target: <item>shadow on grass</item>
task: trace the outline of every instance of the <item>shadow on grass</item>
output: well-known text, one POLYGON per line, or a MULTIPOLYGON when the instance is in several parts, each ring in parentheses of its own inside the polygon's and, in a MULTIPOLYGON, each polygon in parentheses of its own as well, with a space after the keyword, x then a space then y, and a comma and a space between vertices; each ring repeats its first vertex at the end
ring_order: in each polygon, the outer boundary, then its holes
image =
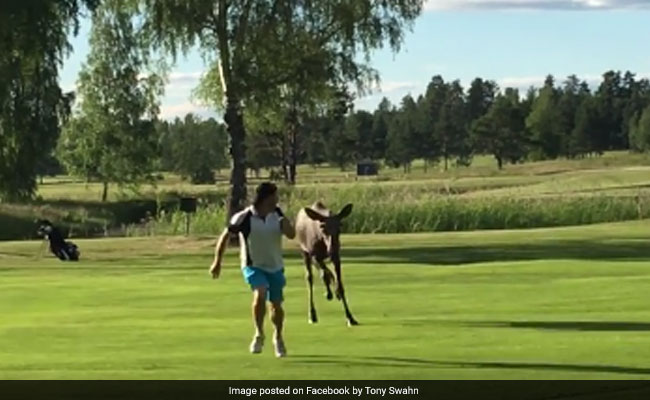
POLYGON ((423 247, 425 246, 397 248, 343 248, 341 252, 343 262, 359 260, 369 264, 394 264, 399 263, 433 265, 453 265, 490 262, 573 259, 578 260, 610 260, 631 261, 650 260, 650 240, 644 238, 636 240, 602 241, 573 240, 569 241, 547 241, 540 243, 517 243, 511 244, 505 243, 470 246, 423 247))
POLYGON ((333 355, 296 355, 291 358, 292 363, 312 365, 328 365, 374 367, 399 367, 443 369, 454 368, 483 369, 526 370, 577 372, 610 373, 636 375, 650 375, 650 368, 642 367, 629 367, 609 365, 569 364, 529 362, 485 361, 455 361, 433 360, 418 358, 388 357, 352 357, 333 355))
POLYGON ((650 323, 640 322, 595 321, 479 321, 477 322, 466 322, 461 324, 470 327, 505 328, 524 329, 552 330, 571 331, 615 331, 619 332, 632 331, 650 331, 650 323))
POLYGON ((650 323, 646 322, 614 321, 464 321, 421 318, 423 319, 409 319, 399 321, 399 325, 406 326, 459 326, 471 328, 498 328, 521 329, 548 330, 590 332, 650 332, 650 323))
MULTIPOLYGON (((624 261, 650 261, 650 241, 636 239, 611 241, 550 241, 534 244, 501 243, 497 244, 482 244, 478 243, 474 246, 453 246, 437 247, 433 245, 429 247, 423 246, 395 248, 344 248, 342 252, 343 264, 352 263, 367 266, 405 264, 450 266, 477 263, 546 260, 624 261)), ((133 258, 151 260, 159 259, 164 260, 178 258, 204 257, 181 249, 178 253, 152 254, 133 254, 111 257, 101 257, 101 261, 122 261, 133 258)), ((302 265, 302 257, 296 249, 284 249, 285 260, 302 265)), ((90 254, 90 250, 85 253, 82 247, 82 254, 90 254)))
MULTIPOLYGON (((551 241, 535 244, 495 244, 467 246, 388 248, 348 248, 342 250, 343 264, 350 262, 368 266, 377 265, 411 264, 420 265, 441 265, 450 266, 477 263, 546 260, 582 260, 605 261, 650 261, 650 241, 632 239, 623 241, 551 241)), ((285 249, 284 254, 286 260, 302 266, 302 256, 296 249, 285 249)), ((177 255, 167 254, 159 257, 163 259, 179 256, 184 258, 193 256, 189 254, 177 255)))

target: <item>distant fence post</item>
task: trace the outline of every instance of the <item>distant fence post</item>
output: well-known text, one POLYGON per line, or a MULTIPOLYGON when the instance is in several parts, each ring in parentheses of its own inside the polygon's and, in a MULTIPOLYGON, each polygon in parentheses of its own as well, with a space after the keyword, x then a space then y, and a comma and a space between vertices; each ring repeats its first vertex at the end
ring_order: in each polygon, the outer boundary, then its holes
POLYGON ((196 198, 190 197, 185 197, 180 199, 180 210, 186 214, 186 236, 189 236, 190 230, 190 224, 191 214, 194 214, 196 211, 196 205, 197 201, 196 198))

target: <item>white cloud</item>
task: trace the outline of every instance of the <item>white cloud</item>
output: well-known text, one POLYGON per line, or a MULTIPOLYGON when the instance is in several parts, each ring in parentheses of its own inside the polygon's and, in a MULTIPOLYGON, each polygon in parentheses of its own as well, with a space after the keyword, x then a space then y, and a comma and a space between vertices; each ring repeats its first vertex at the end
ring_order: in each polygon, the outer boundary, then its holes
MULTIPOLYGON (((508 77, 507 77, 496 80, 501 89, 509 88, 518 88, 521 93, 525 93, 531 86, 539 88, 543 86, 546 76, 538 75, 540 76, 508 77)), ((586 81, 590 87, 594 88, 598 86, 602 80, 602 74, 583 74, 577 76, 580 81, 586 81)), ((560 86, 564 84, 566 77, 554 76, 556 84, 556 86, 560 86)), ((635 77, 637 80, 642 79, 650 79, 650 73, 638 73, 635 77)))
POLYGON ((427 0, 424 6, 425 10, 460 10, 464 9, 483 10, 601 10, 624 9, 650 9, 650 2, 647 0, 427 0))
POLYGON ((376 96, 368 96, 370 97, 366 97, 355 100, 354 104, 355 108, 355 109, 360 110, 372 111, 376 108, 379 103, 380 99, 376 96))
POLYGON ((416 82, 402 81, 388 81, 380 83, 379 87, 373 88, 373 91, 378 91, 383 94, 390 94, 396 92, 402 92, 411 90, 416 89, 418 84, 416 82))
POLYGON ((355 102, 355 108, 358 109, 371 111, 375 109, 384 96, 393 104, 399 104, 403 98, 410 93, 414 98, 426 89, 426 83, 415 81, 382 81, 379 86, 372 88, 372 92, 370 95, 358 98, 355 102))
POLYGON ((192 82, 196 81, 200 79, 203 73, 204 72, 197 71, 195 72, 173 72, 169 74, 169 78, 170 82, 192 81, 192 82))
POLYGON ((166 87, 166 92, 173 94, 180 92, 184 94, 187 92, 188 96, 191 91, 198 86, 201 76, 202 78, 203 73, 199 71, 195 72, 174 72, 170 73, 168 77, 168 81, 166 87))
POLYGON ((66 93, 67 92, 76 91, 76 87, 75 83, 63 83, 60 85, 62 92, 66 93))
POLYGON ((529 77, 508 77, 500 79, 497 82, 501 88, 513 87, 514 88, 527 88, 531 86, 539 87, 543 84, 545 77, 543 76, 531 76, 529 77))
POLYGON ((160 118, 162 119, 171 120, 177 117, 184 118, 186 114, 191 113, 195 114, 203 118, 207 118, 211 117, 218 118, 217 114, 209 108, 198 104, 193 103, 188 101, 183 103, 175 104, 162 104, 160 112, 160 118))
POLYGON ((163 100, 160 117, 164 119, 173 119, 177 117, 183 118, 188 113, 193 113, 204 118, 217 116, 210 108, 192 101, 192 90, 196 88, 203 73, 202 71, 188 72, 183 72, 175 71, 168 74, 168 81, 165 87, 165 94, 163 100))
MULTIPOLYGON (((538 76, 514 77, 507 77, 496 80, 499 86, 502 90, 508 88, 514 88, 519 90, 523 94, 531 87, 539 88, 543 86, 546 76, 538 76)), ((591 87, 598 85, 601 80, 601 75, 586 74, 577 77, 581 81, 586 81, 591 87)), ((566 77, 562 77, 554 76, 556 86, 560 86, 564 84, 566 77)))

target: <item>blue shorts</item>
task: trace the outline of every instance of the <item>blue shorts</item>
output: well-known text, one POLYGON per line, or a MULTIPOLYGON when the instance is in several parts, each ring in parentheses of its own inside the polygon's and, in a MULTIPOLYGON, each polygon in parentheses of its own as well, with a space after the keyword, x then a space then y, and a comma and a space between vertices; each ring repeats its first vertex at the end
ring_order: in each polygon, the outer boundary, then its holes
POLYGON ((284 274, 284 268, 276 272, 271 273, 255 267, 245 266, 242 271, 245 281, 250 285, 251 289, 262 287, 267 288, 267 300, 275 303, 283 301, 283 289, 286 284, 286 280, 284 274))

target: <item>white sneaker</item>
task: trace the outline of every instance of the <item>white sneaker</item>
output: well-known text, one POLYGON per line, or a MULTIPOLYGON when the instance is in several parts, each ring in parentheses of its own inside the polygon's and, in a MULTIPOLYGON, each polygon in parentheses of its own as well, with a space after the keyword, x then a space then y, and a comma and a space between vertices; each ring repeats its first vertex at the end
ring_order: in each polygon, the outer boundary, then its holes
POLYGON ((286 357, 287 353, 287 351, 283 340, 281 338, 280 340, 274 339, 273 344, 274 344, 275 352, 276 357, 281 358, 286 357))
POLYGON ((258 354, 262 352, 263 347, 264 343, 264 337, 262 336, 255 336, 253 340, 250 345, 250 352, 254 354, 258 354))

